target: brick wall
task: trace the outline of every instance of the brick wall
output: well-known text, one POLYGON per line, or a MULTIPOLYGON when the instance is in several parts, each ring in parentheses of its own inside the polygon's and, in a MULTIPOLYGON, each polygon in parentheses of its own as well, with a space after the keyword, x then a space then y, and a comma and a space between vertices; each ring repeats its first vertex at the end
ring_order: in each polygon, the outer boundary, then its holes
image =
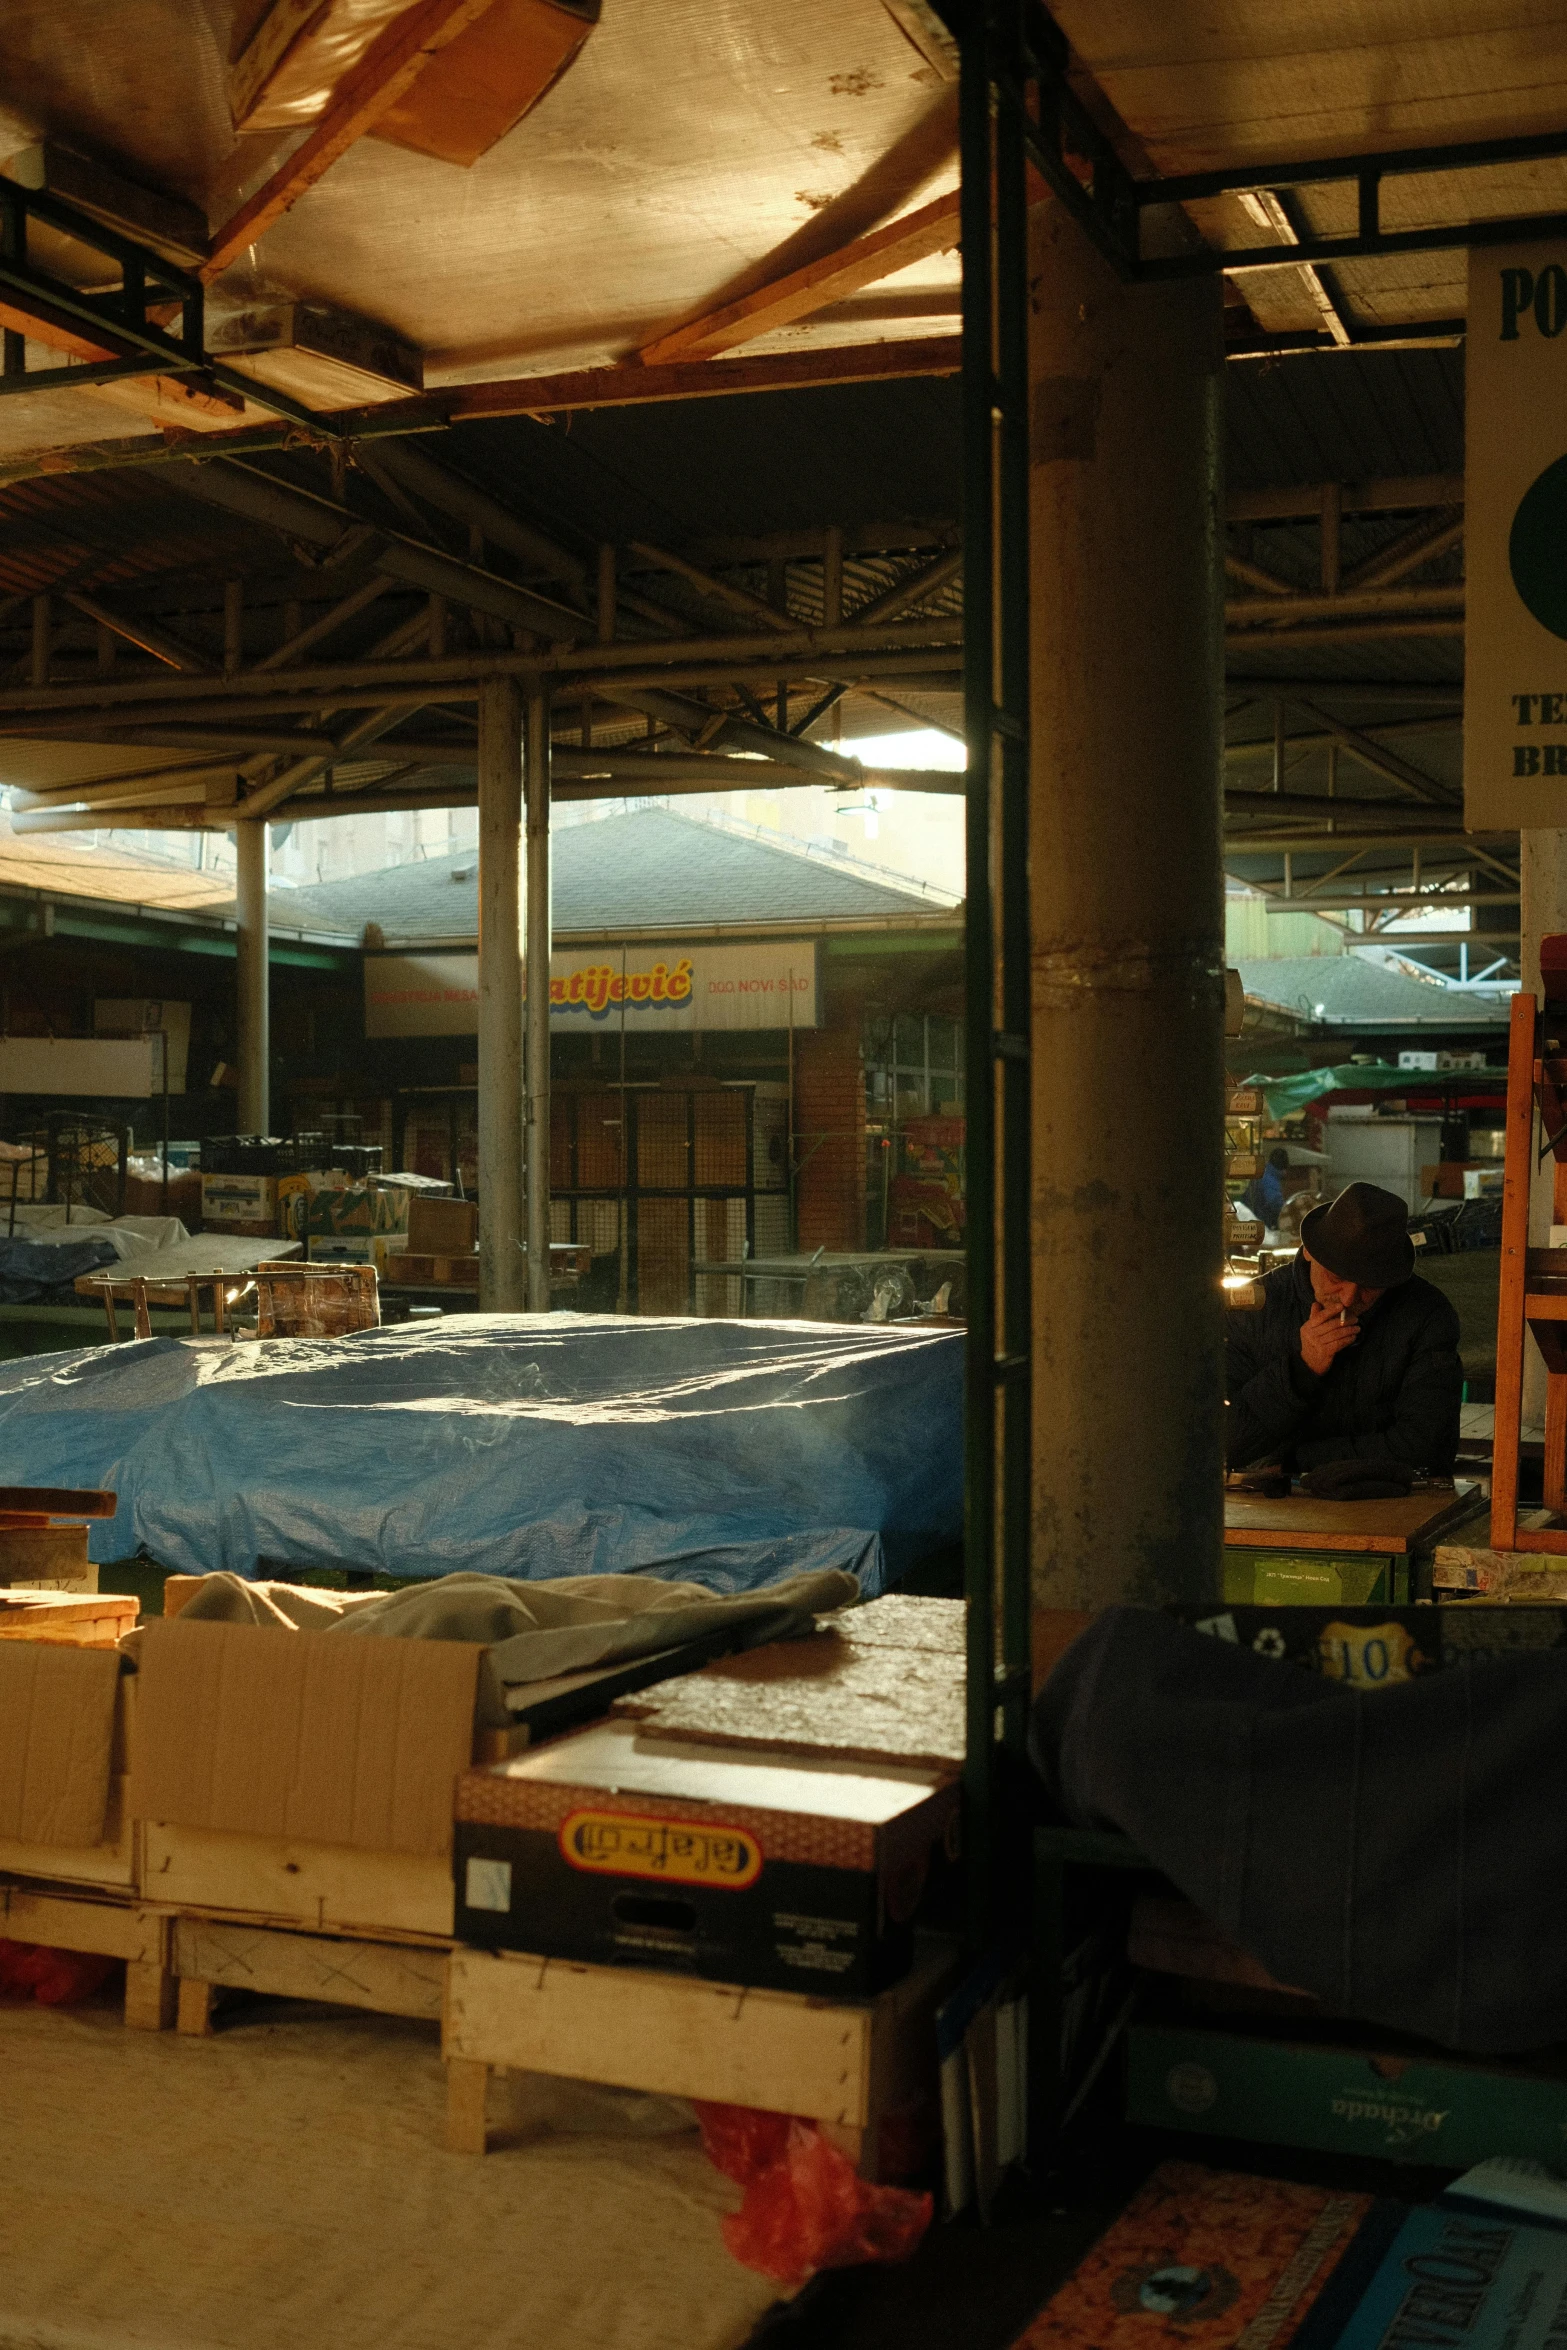
POLYGON ((858 1020, 850 1027, 802 1032, 795 1041, 795 1153, 797 1173, 797 1244, 802 1251, 863 1249, 866 1235, 866 1120, 864 1075, 858 1020))

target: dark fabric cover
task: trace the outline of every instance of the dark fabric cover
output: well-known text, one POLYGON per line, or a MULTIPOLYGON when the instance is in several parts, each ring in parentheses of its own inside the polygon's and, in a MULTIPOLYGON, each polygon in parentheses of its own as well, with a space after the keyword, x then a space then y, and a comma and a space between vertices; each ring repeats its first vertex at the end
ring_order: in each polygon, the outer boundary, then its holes
POLYGON ((1463 1374, 1458 1351, 1459 1318, 1446 1297, 1417 1275, 1387 1292, 1363 1319, 1359 1339, 1341 1353, 1324 1376, 1310 1371, 1300 1353, 1300 1331, 1313 1305, 1309 1263, 1299 1256, 1262 1280, 1263 1306, 1226 1315, 1226 1451, 1231 1468, 1277 1454, 1292 1471, 1336 1458, 1393 1459, 1438 1475, 1450 1474, 1458 1443, 1463 1374))
POLYGON ((1349 1457, 1320 1462, 1302 1478, 1303 1489, 1313 1497, 1332 1500, 1407 1496, 1412 1489, 1416 1472, 1409 1464, 1395 1460, 1378 1461, 1349 1457))
POLYGON ((117 1252, 112 1242, 98 1238, 46 1242, 0 1237, 0 1303, 54 1302, 78 1303, 72 1285, 77 1277, 117 1261, 117 1252))
POLYGON ((1477 2052, 1524 2051, 1567 2038, 1567 1652, 1537 1651, 1473 1661, 1365 1694, 1184 1625, 1154 1610, 1121 1607, 1102 1614, 1058 1663, 1036 1702, 1030 1737, 1034 1761, 1061 1812, 1073 1825, 1124 1831, 1184 1894, 1283 1982, 1315 1994, 1335 2012, 1477 2052))

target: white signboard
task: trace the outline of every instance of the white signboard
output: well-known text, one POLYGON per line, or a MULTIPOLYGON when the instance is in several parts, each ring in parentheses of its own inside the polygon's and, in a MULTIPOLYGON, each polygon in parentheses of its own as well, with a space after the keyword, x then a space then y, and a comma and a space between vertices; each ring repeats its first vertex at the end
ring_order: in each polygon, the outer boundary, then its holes
MULTIPOLYGON (((703 1030, 814 1028, 817 1024, 817 950, 813 940, 593 947, 556 952, 551 961, 551 1028, 556 1033, 618 1033, 621 1026, 638 1035, 703 1030)), ((476 1034, 478 1018, 478 961, 476 953, 387 954, 367 954, 364 965, 366 1035, 371 1038, 476 1034)))
POLYGON ((1470 251, 1466 352, 1466 558, 1465 809, 1468 828, 1567 827, 1567 242, 1470 251))
POLYGON ((7 1037, 0 1040, 0 1094, 61 1095, 83 1098, 147 1098, 161 1090, 163 1045, 161 1036, 139 1036, 133 1039, 7 1037))

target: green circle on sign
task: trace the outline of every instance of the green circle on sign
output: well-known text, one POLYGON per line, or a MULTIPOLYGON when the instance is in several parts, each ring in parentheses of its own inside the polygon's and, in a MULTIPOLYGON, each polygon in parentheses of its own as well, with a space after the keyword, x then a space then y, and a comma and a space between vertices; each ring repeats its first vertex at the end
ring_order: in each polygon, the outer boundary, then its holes
POLYGON ((1516 511, 1509 541, 1509 564, 1517 594, 1533 617, 1552 634, 1567 640, 1567 459, 1566 455, 1549 466, 1527 490, 1516 511))

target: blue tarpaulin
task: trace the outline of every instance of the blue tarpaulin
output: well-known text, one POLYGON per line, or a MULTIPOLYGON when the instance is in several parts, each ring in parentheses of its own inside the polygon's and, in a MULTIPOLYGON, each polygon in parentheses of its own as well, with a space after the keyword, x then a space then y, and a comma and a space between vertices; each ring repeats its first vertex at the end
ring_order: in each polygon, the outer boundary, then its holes
POLYGON ((100 1237, 72 1238, 58 1239, 0 1237, 0 1304, 60 1300, 75 1304, 74 1280, 81 1275, 117 1261, 115 1244, 100 1237))
POLYGON ((466 1316, 333 1338, 250 1342, 166 1337, 0 1363, 0 1482, 112 1488, 118 1515, 92 1528, 91 1554, 101 1561, 143 1550, 172 1571, 263 1573, 332 1566, 408 1578, 464 1570, 521 1578, 642 1570, 729 1591, 760 1587, 805 1567, 846 1566, 870 1594, 961 1536, 963 1336, 948 1329, 555 1315, 466 1316))

